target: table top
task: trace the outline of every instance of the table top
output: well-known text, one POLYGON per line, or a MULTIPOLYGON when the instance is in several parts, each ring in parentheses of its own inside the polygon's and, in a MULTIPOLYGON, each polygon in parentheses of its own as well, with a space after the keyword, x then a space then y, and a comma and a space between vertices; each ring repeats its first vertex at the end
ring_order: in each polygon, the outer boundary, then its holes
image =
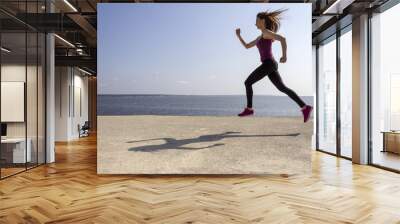
POLYGON ((395 130, 391 131, 393 130, 389 131, 381 131, 381 133, 385 133, 396 134, 400 134, 400 131, 398 130, 393 131, 395 130))
MULTIPOLYGON (((1 139, 1 143, 16 143, 25 142, 25 138, 4 138, 6 139, 1 139)), ((27 140, 29 141, 29 137, 27 140)))

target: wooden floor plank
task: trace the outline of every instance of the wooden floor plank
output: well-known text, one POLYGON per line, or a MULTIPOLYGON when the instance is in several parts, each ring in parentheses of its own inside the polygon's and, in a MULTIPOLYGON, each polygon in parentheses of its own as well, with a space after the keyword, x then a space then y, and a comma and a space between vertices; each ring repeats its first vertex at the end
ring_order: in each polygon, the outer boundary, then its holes
POLYGON ((42 166, 0 181, 0 223, 213 223, 400 223, 400 175, 369 166, 356 165, 348 161, 318 152, 312 152, 313 170, 310 175, 226 175, 169 175, 165 176, 127 175, 96 175, 96 137, 92 136, 81 140, 56 144, 56 163, 42 166))

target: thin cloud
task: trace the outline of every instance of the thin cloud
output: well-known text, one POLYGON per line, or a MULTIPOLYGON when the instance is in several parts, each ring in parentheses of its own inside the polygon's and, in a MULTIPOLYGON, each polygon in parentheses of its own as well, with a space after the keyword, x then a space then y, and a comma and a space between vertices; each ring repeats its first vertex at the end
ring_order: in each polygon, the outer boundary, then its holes
POLYGON ((189 84, 189 82, 184 80, 180 80, 176 82, 179 84, 185 84, 183 85, 188 84, 189 84))

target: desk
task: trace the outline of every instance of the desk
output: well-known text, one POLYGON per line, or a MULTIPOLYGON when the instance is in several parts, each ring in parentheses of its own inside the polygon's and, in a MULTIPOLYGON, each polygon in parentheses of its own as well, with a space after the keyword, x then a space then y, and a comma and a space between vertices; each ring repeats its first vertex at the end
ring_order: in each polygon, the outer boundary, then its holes
POLYGON ((400 131, 384 131, 380 133, 383 133, 383 148, 382 152, 390 152, 400 154, 400 131))
POLYGON ((6 139, 1 139, 2 151, 2 157, 5 158, 7 162, 14 163, 20 163, 31 162, 31 140, 29 137, 27 140, 28 143, 25 152, 25 138, 4 138, 6 139))

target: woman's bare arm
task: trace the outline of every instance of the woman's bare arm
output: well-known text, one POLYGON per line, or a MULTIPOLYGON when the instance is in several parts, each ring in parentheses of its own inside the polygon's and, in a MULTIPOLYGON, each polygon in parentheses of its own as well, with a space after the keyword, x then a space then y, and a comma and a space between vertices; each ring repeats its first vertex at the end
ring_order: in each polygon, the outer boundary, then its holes
POLYGON ((240 29, 236 29, 236 34, 243 46, 247 49, 255 46, 257 42, 260 37, 259 37, 252 41, 248 43, 246 43, 243 39, 240 34, 240 29))

